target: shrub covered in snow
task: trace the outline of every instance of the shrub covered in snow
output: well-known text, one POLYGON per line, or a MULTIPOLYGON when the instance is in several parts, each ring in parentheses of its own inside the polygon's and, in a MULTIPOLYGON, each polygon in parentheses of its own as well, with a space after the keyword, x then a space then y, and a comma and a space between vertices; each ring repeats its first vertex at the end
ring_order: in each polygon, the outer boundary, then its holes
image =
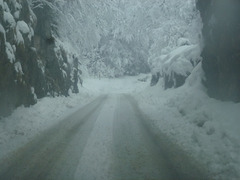
POLYGON ((159 6, 150 6, 150 4, 155 4, 155 1, 148 1, 149 7, 148 11, 151 16, 149 18, 155 21, 151 24, 152 30, 148 33, 150 33, 150 40, 151 44, 149 54, 148 62, 151 68, 154 75, 154 77, 158 71, 164 78, 165 82, 164 84, 165 88, 178 87, 182 85, 185 81, 186 77, 190 74, 193 68, 200 60, 200 54, 201 48, 196 44, 200 44, 200 40, 202 23, 199 12, 196 7, 195 0, 171 0, 167 1, 163 1, 159 6))
MULTIPOLYGON (((185 80, 191 73, 193 69, 201 60, 200 53, 201 55, 201 49, 199 45, 182 45, 182 43, 179 43, 183 46, 178 47, 166 54, 159 56, 156 63, 156 68, 154 68, 153 72, 157 72, 160 73, 161 77, 164 77, 164 86, 165 88, 178 87, 184 84, 185 80)), ((183 44, 185 44, 185 40, 183 44)), ((165 51, 163 50, 163 52, 167 52, 165 51)))

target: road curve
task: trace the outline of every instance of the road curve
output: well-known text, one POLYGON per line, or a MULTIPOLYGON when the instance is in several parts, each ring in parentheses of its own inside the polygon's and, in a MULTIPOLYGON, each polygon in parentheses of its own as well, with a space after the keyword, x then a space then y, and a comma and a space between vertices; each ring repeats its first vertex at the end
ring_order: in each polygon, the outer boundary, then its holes
POLYGON ((0 161, 0 180, 95 180, 157 180, 205 180, 209 179, 206 175, 204 169, 195 161, 189 157, 175 145, 171 143, 165 135, 158 132, 148 125, 147 118, 139 109, 136 102, 130 95, 117 95, 101 96, 65 119, 55 126, 41 134, 35 137, 32 141, 10 154, 5 158, 0 161))

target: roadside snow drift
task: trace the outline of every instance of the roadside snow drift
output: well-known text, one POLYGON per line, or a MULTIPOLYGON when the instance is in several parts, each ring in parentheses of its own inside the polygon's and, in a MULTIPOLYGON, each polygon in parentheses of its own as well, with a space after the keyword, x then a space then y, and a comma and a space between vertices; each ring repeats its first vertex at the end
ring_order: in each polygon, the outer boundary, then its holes
POLYGON ((149 87, 142 92, 135 96, 139 103, 141 109, 152 119, 152 123, 159 128, 159 130, 168 136, 185 150, 198 160, 202 161, 213 175, 215 179, 219 179, 224 180, 228 179, 235 180, 240 179, 240 133, 239 129, 240 125, 240 115, 239 111, 240 107, 240 103, 224 102, 209 98, 206 94, 205 89, 201 83, 201 78, 203 78, 203 72, 200 63, 193 71, 186 81, 185 85, 179 88, 175 89, 164 90, 163 85, 163 78, 155 87, 149 87))

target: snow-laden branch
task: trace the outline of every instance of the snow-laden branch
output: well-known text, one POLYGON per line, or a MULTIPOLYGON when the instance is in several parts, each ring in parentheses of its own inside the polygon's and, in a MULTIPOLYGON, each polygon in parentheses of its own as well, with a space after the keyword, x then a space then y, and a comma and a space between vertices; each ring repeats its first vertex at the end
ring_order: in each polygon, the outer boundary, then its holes
POLYGON ((58 2, 63 2, 63 0, 54 0, 50 2, 51 1, 45 0, 28 0, 30 5, 32 9, 40 8, 44 8, 42 7, 47 6, 51 8, 52 9, 56 9, 56 10, 58 9, 55 4, 58 2))

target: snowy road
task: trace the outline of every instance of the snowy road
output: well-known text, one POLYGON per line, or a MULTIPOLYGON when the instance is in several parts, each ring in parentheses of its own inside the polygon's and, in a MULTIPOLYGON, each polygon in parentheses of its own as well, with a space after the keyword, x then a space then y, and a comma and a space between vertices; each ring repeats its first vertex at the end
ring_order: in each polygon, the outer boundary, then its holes
POLYGON ((116 180, 120 179, 139 180, 162 180, 174 180, 207 179, 202 170, 196 162, 192 160, 176 146, 169 142, 164 135, 156 134, 146 123, 147 117, 144 116, 138 108, 135 101, 131 96, 122 94, 123 95, 117 95, 101 96, 62 121, 57 125, 39 135, 33 140, 4 159, 0 163, 0 179, 7 180, 69 180, 73 179, 80 180, 116 180))

